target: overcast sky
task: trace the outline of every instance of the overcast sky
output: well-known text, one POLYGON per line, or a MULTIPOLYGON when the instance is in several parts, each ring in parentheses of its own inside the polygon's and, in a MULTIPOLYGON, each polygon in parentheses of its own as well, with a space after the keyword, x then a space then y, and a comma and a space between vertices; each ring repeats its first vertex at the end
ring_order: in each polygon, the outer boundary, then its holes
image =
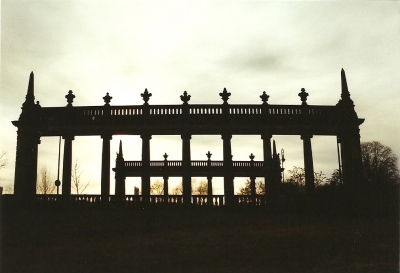
MULTIPOLYGON (((112 97, 111 105, 143 104, 140 95, 146 87, 152 94, 149 104, 181 104, 179 96, 186 90, 191 96, 190 104, 223 103, 218 94, 226 87, 231 94, 229 104, 260 104, 262 91, 270 95, 269 104, 300 104, 299 91, 304 87, 309 94, 308 104, 335 105, 340 97, 340 69, 345 68, 350 93, 359 117, 367 119, 361 127, 361 141, 377 140, 393 149, 400 156, 399 130, 400 98, 400 3, 396 1, 380 2, 294 2, 234 1, 100 1, 6 1, 1 5, 1 43, 0 148, 7 152, 8 167, 0 173, 2 186, 13 182, 17 130, 10 122, 18 119, 25 98, 30 71, 35 73, 35 97, 43 107, 66 106, 65 94, 72 89, 76 97, 73 105, 104 105, 102 98, 108 91, 112 97)), ((82 179, 91 183, 87 193, 100 193, 101 137, 76 137, 73 148, 73 158, 78 160, 82 172, 82 179)), ((336 141, 334 137, 316 137, 312 139, 315 171, 321 171, 329 177, 337 166, 336 141)), ((192 160, 205 160, 207 151, 213 153, 212 159, 222 160, 222 141, 220 136, 192 136, 192 160)), ((262 139, 258 136, 234 136, 232 140, 233 160, 248 160, 249 153, 254 153, 257 160, 262 160, 262 139)), ((166 151, 172 160, 181 160, 181 141, 179 136, 156 137, 151 140, 151 160, 162 160, 166 151)), ((302 143, 299 136, 274 136, 279 151, 284 147, 286 160, 285 165, 286 170, 296 166, 303 166, 302 143)), ((57 173, 58 138, 43 138, 39 148, 39 168, 47 166, 55 180, 57 173)), ((126 137, 114 136, 111 145, 111 163, 113 167, 119 140, 123 140, 125 160, 141 160, 141 141, 137 136, 126 137)), ((129 194, 134 185, 141 185, 139 180, 129 179, 127 185, 129 194)), ((215 193, 220 193, 223 180, 217 180, 215 193)))

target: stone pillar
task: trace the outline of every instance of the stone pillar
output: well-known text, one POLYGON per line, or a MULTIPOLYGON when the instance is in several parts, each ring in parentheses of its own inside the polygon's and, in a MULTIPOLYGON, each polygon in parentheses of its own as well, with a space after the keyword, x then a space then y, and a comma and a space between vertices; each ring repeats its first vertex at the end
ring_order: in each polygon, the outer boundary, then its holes
POLYGON ((263 145, 264 169, 265 177, 264 175, 265 187, 265 195, 272 193, 272 191, 270 190, 273 186, 272 167, 272 158, 271 141, 272 135, 270 134, 262 134, 261 137, 263 141, 263 145))
POLYGON ((256 188, 255 181, 256 177, 253 175, 254 169, 254 160, 255 156, 251 153, 250 157, 249 155, 250 160, 251 172, 250 180, 250 184, 251 196, 252 204, 255 205, 256 199, 256 188))
POLYGON ((72 140, 74 140, 74 136, 63 136, 64 142, 63 166, 62 185, 62 196, 70 196, 71 194, 71 181, 72 161, 72 140))
POLYGON ((208 184, 207 185, 208 192, 207 195, 207 204, 211 206, 213 205, 213 198, 212 181, 212 176, 208 176, 207 179, 208 184))
POLYGON ((101 199, 104 203, 109 201, 110 191, 110 167, 111 169, 110 162, 110 141, 112 138, 112 136, 108 134, 104 135, 102 135, 103 142, 102 147, 102 155, 101 176, 101 199))
POLYGON ((305 187, 306 193, 311 194, 314 192, 314 177, 313 158, 312 153, 311 140, 312 136, 304 134, 300 137, 303 141, 304 162, 305 174, 305 187))
POLYGON ((163 179, 164 185, 163 183, 164 191, 164 203, 166 203, 167 205, 168 201, 168 194, 169 196, 168 191, 169 186, 168 183, 169 178, 168 176, 164 176, 163 179))
POLYGON ((343 183, 347 186, 355 190, 362 185, 363 172, 362 169, 361 145, 360 141, 359 130, 358 128, 352 128, 353 130, 349 128, 346 133, 340 137, 341 147, 342 170, 343 178, 343 183))
POLYGON ((342 87, 341 98, 336 106, 337 108, 338 118, 337 122, 338 126, 338 134, 341 145, 342 168, 343 174, 343 184, 355 190, 362 185, 363 174, 361 153, 360 134, 359 126, 364 122, 364 119, 359 119, 357 114, 354 108, 354 104, 350 96, 347 84, 347 80, 343 68, 341 74, 341 79, 342 87))
POLYGON ((255 179, 255 177, 253 176, 250 177, 250 181, 251 197, 252 203, 255 204, 256 194, 255 179))
POLYGON ((211 157, 212 155, 209 150, 208 153, 206 155, 208 159, 207 162, 207 174, 208 172, 207 179, 207 190, 208 188, 207 197, 207 204, 210 206, 212 206, 214 202, 213 201, 213 196, 212 183, 211 166, 211 157))
POLYGON ((14 191, 14 195, 18 197, 19 200, 23 202, 27 201, 28 202, 32 200, 36 194, 37 170, 38 144, 40 144, 40 140, 39 137, 33 137, 28 135, 22 134, 18 131, 15 171, 14 191))
POLYGON ((230 134, 224 134, 222 135, 223 143, 223 155, 224 177, 224 186, 225 204, 229 206, 234 204, 234 193, 233 180, 234 178, 232 172, 232 162, 231 141, 232 135, 230 134))
POLYGON ((121 170, 115 172, 115 193, 116 199, 117 201, 121 201, 124 200, 126 194, 125 193, 125 176, 121 170))
POLYGON ((27 93, 25 101, 22 105, 22 111, 18 121, 12 121, 12 124, 18 128, 15 168, 14 189, 14 194, 20 203, 29 203, 34 200, 36 193, 37 163, 38 144, 40 144, 41 118, 41 107, 38 100, 35 105, 34 86, 34 77, 33 72, 30 75, 27 93))
POLYGON ((119 202, 124 200, 125 196, 125 165, 123 156, 122 145, 122 141, 120 140, 119 148, 119 152, 117 154, 116 162, 116 166, 113 170, 115 171, 115 193, 116 201, 119 202))
POLYGON ((185 134, 181 136, 182 140, 182 172, 183 170, 182 179, 183 201, 184 204, 187 205, 191 204, 191 170, 190 172, 191 164, 191 160, 190 143, 191 135, 187 134, 185 134))
POLYGON ((151 135, 141 135, 142 141, 142 198, 144 205, 148 204, 150 199, 150 149, 150 145, 151 135))

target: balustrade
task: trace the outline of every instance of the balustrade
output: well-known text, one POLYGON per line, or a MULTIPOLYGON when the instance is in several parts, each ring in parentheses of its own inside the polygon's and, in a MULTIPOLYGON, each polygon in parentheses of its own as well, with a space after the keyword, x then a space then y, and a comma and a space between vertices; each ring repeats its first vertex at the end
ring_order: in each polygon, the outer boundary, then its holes
MULTIPOLYGON (((39 205, 42 205, 67 202, 81 206, 95 206, 100 205, 102 200, 101 195, 73 195, 66 197, 59 195, 52 194, 48 195, 36 195, 36 200, 39 205)), ((224 205, 224 195, 213 195, 210 197, 206 195, 191 195, 191 204, 198 206, 220 206, 224 205), (209 198, 211 198, 209 203, 209 198)), ((173 204, 183 204, 183 195, 170 195, 166 196, 162 195, 150 195, 150 205, 173 204)), ((135 208, 140 206, 142 202, 142 195, 126 195, 122 202, 125 207, 130 207, 135 208)), ((115 196, 110 196, 109 201, 116 202, 115 196)))

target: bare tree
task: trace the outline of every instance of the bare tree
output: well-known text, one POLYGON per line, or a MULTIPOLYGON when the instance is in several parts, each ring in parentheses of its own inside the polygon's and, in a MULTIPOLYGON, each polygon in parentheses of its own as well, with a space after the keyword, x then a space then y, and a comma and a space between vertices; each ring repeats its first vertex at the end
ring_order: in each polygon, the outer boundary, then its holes
MULTIPOLYGON (((288 171, 290 176, 286 181, 289 183, 293 183, 294 184, 298 187, 300 191, 304 191, 305 187, 305 169, 303 168, 294 166, 293 169, 288 171)), ((327 183, 327 179, 323 173, 322 172, 316 173, 318 172, 314 172, 314 183, 315 187, 318 187, 323 185, 327 183)))
POLYGON ((76 159, 75 163, 72 170, 72 189, 74 189, 75 190, 77 195, 82 194, 88 186, 90 182, 89 180, 87 183, 82 183, 81 178, 82 171, 80 171, 80 167, 78 164, 78 159, 76 159))
POLYGON ((162 182, 158 180, 157 180, 153 183, 152 184, 150 188, 150 194, 153 195, 160 195, 164 194, 164 186, 163 182, 162 182))
POLYGON ((36 185, 36 192, 39 194, 53 194, 55 191, 56 185, 55 187, 54 181, 55 180, 51 178, 51 175, 46 166, 43 166, 41 169, 39 174, 40 178, 37 182, 36 185))
POLYGON ((319 173, 315 172, 314 173, 314 183, 315 187, 317 187, 322 186, 322 185, 327 183, 327 179, 324 174, 323 174, 321 170, 319 173))
POLYGON ((361 143, 362 164, 364 173, 364 180, 368 185, 397 184, 400 182, 400 178, 398 166, 398 158, 389 147, 383 145, 377 141, 373 141, 371 142, 365 142, 361 143))
POLYGON ((172 194, 175 195, 181 195, 183 194, 182 183, 181 181, 181 183, 176 186, 176 187, 172 189, 172 194))
POLYGON ((197 182, 196 180, 193 180, 192 185, 192 194, 195 195, 207 195, 208 193, 208 182, 203 180, 198 183, 197 182))
POLYGON ((330 178, 328 179, 327 180, 328 183, 333 186, 342 185, 342 180, 340 174, 339 169, 335 169, 333 173, 332 173, 330 178))
MULTIPOLYGON (((239 191, 236 193, 239 195, 251 195, 251 180, 247 179, 244 186, 239 188, 239 191)), ((256 194, 261 195, 265 194, 265 184, 261 181, 257 181, 255 182, 256 194)))

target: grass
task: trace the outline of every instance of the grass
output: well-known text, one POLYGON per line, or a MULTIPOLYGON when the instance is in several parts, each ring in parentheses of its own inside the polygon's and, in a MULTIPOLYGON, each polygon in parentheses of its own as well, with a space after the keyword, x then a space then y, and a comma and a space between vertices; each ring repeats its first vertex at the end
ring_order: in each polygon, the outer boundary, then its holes
POLYGON ((361 217, 357 218, 296 215, 279 215, 269 214, 264 211, 248 210, 229 211, 225 209, 216 210, 178 209, 173 211, 161 210, 135 210, 111 208, 51 209, 52 208, 19 210, 3 207, 1 217, 2 227, 1 272, 256 272, 398 272, 398 220, 394 218, 378 218, 361 217))

